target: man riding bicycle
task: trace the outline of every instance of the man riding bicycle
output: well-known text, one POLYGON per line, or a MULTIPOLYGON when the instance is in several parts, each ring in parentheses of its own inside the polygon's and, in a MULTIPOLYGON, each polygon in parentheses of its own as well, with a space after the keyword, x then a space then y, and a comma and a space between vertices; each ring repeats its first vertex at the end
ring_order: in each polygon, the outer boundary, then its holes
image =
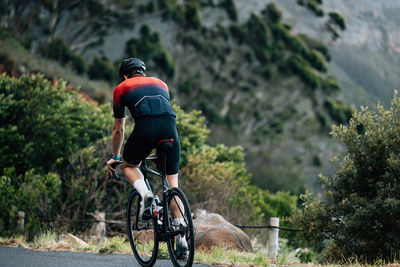
MULTIPOLYGON (((135 121, 135 126, 125 145, 123 153, 124 167, 124 173, 127 179, 131 182, 142 198, 139 218, 143 221, 149 220, 151 213, 151 209, 154 197, 144 181, 144 177, 139 168, 141 161, 147 157, 160 141, 171 139, 173 140, 173 148, 167 152, 166 171, 166 176, 170 187, 178 187, 178 174, 180 155, 180 144, 177 132, 175 119, 176 115, 170 103, 170 97, 167 85, 159 79, 154 77, 145 77, 146 66, 142 60, 135 58, 128 58, 123 61, 120 67, 119 72, 120 77, 124 79, 114 90, 113 97, 114 124, 112 132, 112 146, 113 154, 111 159, 107 162, 108 168, 108 175, 112 169, 111 165, 121 159, 120 152, 124 139, 125 117, 125 107, 128 108, 135 121)), ((171 206, 174 219, 173 221, 176 225, 183 224, 183 219, 180 214, 178 206, 171 206)), ((178 235, 176 240, 177 246, 187 251, 187 243, 185 238, 178 235)))

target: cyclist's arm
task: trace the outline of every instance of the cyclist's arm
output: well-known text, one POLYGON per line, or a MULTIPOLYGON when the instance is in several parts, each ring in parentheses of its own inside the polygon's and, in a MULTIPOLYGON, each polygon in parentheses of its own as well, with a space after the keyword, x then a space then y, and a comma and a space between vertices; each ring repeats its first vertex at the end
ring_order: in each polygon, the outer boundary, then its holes
POLYGON ((120 153, 122 146, 124 138, 125 118, 115 118, 114 120, 114 124, 112 132, 112 142, 113 156, 117 157, 120 156, 120 153))

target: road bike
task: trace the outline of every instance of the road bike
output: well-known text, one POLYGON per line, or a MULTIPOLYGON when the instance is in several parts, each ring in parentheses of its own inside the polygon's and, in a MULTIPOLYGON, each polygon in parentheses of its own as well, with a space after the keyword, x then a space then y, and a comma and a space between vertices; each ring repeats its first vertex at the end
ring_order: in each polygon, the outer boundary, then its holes
MULTIPOLYGON (((160 141, 156 148, 157 156, 151 156, 142 161, 140 168, 144 176, 145 183, 150 191, 153 192, 148 179, 148 174, 160 177, 162 181, 162 200, 155 194, 152 209, 151 217, 149 221, 143 222, 139 217, 140 204, 142 199, 139 193, 135 189, 130 193, 127 205, 126 217, 127 229, 127 233, 133 253, 139 264, 144 267, 153 266, 155 263, 158 255, 160 242, 166 242, 171 260, 174 266, 179 267, 187 267, 192 266, 193 262, 195 249, 194 238, 194 227, 190 207, 184 192, 179 188, 171 188, 166 177, 166 152, 172 148, 174 139, 160 141), (178 250, 176 238, 185 238, 188 246, 187 251, 178 250), (152 169, 147 166, 149 161, 157 162, 158 172, 152 169), (178 218, 182 217, 179 224, 173 222, 173 218, 178 218), (175 206, 175 210, 170 208, 175 206)), ((117 179, 120 177, 112 170, 112 176, 117 179)), ((113 168, 122 162, 114 163, 113 168)))

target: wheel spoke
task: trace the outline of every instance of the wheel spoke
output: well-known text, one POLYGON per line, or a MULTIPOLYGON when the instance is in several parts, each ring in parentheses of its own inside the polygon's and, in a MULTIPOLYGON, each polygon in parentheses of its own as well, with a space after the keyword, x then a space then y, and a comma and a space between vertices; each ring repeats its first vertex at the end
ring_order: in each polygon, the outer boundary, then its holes
POLYGON ((185 196, 182 191, 178 188, 174 188, 170 190, 168 198, 169 209, 168 210, 168 220, 170 224, 170 230, 169 237, 167 241, 169 251, 171 259, 175 267, 187 267, 192 266, 193 262, 194 254, 194 235, 193 222, 191 216, 190 208, 185 196), (173 224, 174 214, 180 216, 178 218, 182 217, 184 219, 178 224, 173 224), (175 211, 172 210, 174 207, 175 211))
POLYGON ((156 259, 158 251, 158 242, 156 230, 156 221, 152 220, 146 223, 139 222, 140 199, 140 195, 135 191, 131 193, 129 198, 127 210, 127 223, 128 235, 132 250, 135 257, 141 266, 152 266, 156 259))

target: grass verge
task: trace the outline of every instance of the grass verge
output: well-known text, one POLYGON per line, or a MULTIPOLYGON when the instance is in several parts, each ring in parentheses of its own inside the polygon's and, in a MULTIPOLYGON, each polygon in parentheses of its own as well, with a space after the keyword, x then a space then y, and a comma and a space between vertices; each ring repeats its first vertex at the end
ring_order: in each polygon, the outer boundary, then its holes
MULTIPOLYGON (((64 251, 87 252, 103 254, 132 254, 131 248, 129 242, 125 236, 117 236, 108 238, 103 242, 98 243, 94 237, 89 239, 84 238, 88 244, 88 246, 86 246, 75 244, 67 240, 65 235, 47 231, 35 237, 32 241, 28 242, 25 237, 21 235, 9 237, 0 237, 0 245, 5 246, 24 247, 30 249, 41 250, 64 251)), ((195 257, 195 262, 212 265, 247 266, 263 266, 280 265, 279 261, 270 259, 263 252, 253 253, 244 252, 221 247, 214 247, 210 250, 196 250, 195 257)), ((160 243, 158 258, 169 259, 167 244, 163 242, 164 243, 160 243)))

